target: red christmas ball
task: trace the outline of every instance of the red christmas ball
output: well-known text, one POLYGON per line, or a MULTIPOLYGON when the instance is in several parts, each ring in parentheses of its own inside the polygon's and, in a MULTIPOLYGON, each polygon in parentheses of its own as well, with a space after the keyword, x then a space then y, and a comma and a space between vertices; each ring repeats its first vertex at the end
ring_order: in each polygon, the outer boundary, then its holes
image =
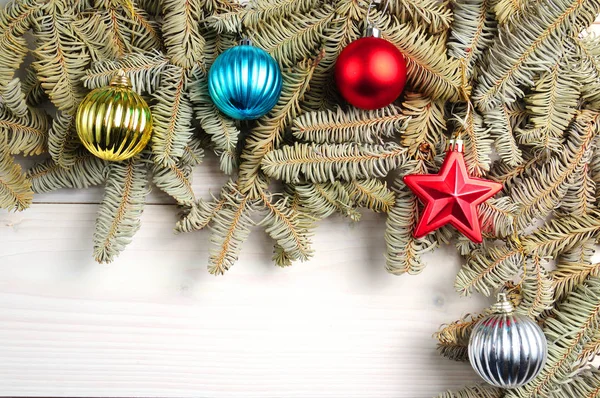
POLYGON ((402 53, 391 43, 384 39, 375 37, 364 37, 349 44, 339 55, 335 68, 335 77, 338 88, 344 98, 355 107, 363 109, 377 109, 387 106, 397 99, 402 92, 406 81, 406 64, 402 53))

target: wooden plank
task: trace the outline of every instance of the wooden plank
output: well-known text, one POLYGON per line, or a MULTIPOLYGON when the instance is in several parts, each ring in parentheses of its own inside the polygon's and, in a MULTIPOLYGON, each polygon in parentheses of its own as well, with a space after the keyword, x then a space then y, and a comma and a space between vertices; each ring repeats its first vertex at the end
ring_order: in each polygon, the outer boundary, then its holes
POLYGON ((452 362, 437 355, 432 335, 441 323, 453 321, 466 312, 479 311, 486 303, 481 298, 461 299, 451 286, 460 262, 452 247, 445 248, 428 257, 428 267, 421 275, 394 277, 384 270, 384 217, 368 214, 355 226, 338 217, 322 223, 315 236, 316 255, 311 261, 283 269, 271 265, 272 242, 259 230, 251 234, 238 263, 223 277, 213 277, 206 272, 208 233, 203 231, 174 237, 170 231, 176 215, 175 206, 150 206, 146 208, 142 227, 127 251, 111 265, 96 265, 91 259, 91 239, 96 209, 94 205, 37 205, 23 213, 0 213, 0 392, 5 395, 84 396, 338 397, 425 397, 478 380, 469 365, 452 362))

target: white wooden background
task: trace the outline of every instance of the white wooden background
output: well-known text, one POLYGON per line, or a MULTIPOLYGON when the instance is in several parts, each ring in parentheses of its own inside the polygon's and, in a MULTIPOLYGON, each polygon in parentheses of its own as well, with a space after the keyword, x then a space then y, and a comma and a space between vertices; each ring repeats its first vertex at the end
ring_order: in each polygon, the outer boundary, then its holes
MULTIPOLYGON (((84 191, 66 190, 36 197, 36 203, 24 213, 0 212, 0 395, 88 396, 301 397, 425 397, 478 380, 468 364, 455 363, 437 355, 432 335, 442 323, 451 321, 468 312, 480 310, 487 302, 479 298, 461 298, 453 291, 453 279, 460 265, 453 247, 444 248, 427 257, 428 268, 420 275, 396 277, 384 270, 384 216, 365 213, 362 222, 353 225, 339 217, 321 223, 314 240, 317 255, 310 261, 283 270, 271 264, 272 241, 258 228, 245 245, 238 263, 223 277, 210 276, 206 271, 208 240, 207 231, 176 236, 172 232, 178 210, 166 197, 153 193, 143 215, 143 226, 128 249, 112 265, 97 265, 91 258, 92 234, 101 188, 84 191)), ((217 191, 222 181, 215 160, 211 157, 194 172, 195 190, 204 196, 217 191)))

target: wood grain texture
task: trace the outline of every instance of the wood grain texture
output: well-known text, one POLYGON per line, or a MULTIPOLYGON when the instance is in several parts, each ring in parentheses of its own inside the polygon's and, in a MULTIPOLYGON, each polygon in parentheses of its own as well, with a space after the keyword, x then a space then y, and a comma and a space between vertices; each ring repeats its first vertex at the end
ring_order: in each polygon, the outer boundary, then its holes
POLYGON ((203 232, 174 236, 171 231, 176 217, 176 206, 162 205, 146 207, 142 227, 127 251, 111 265, 96 265, 91 258, 91 241, 96 204, 37 204, 23 213, 0 212, 0 395, 91 396, 294 397, 425 397, 478 380, 468 364, 454 363, 437 355, 432 335, 441 323, 449 322, 468 312, 480 310, 486 303, 479 298, 461 299, 451 288, 459 264, 453 248, 443 248, 427 259, 428 267, 421 275, 396 277, 384 271, 383 217, 368 213, 356 226, 338 217, 322 223, 315 238, 315 258, 282 270, 271 264, 271 241, 258 228, 246 243, 239 262, 222 278, 206 273, 208 234, 203 232))

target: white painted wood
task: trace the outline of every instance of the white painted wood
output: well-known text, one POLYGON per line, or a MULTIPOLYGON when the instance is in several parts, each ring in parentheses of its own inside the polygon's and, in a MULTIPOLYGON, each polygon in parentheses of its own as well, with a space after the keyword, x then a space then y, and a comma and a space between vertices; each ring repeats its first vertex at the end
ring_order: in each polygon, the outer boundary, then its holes
POLYGON ((251 235, 237 264, 223 277, 213 277, 206 272, 207 232, 174 236, 170 231, 176 218, 176 206, 148 206, 143 216, 143 226, 125 253, 111 265, 96 265, 91 259, 91 242, 96 206, 81 204, 37 204, 23 213, 0 212, 0 395, 89 396, 326 397, 425 397, 478 380, 468 364, 454 363, 437 355, 432 335, 441 323, 453 321, 466 312, 477 311, 486 304, 479 299, 460 298, 453 290, 453 278, 460 264, 453 248, 444 248, 428 258, 428 267, 421 275, 396 277, 386 273, 382 256, 384 218, 368 213, 357 226, 339 218, 323 222, 315 238, 316 258, 283 270, 271 265, 271 243, 260 229, 251 235))

